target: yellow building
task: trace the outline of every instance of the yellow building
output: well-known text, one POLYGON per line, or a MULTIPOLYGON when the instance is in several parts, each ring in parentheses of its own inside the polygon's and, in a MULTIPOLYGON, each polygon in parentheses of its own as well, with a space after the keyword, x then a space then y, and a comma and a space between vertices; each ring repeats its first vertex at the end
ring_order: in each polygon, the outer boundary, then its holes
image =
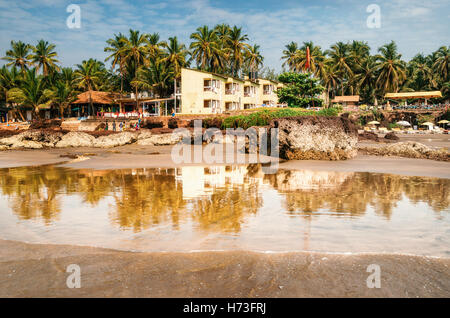
POLYGON ((227 111, 256 108, 264 105, 274 107, 278 105, 278 99, 275 90, 283 85, 277 82, 263 79, 251 80, 247 78, 244 80, 223 75, 185 68, 181 69, 181 80, 178 81, 177 88, 177 113, 188 114, 219 114, 227 111))

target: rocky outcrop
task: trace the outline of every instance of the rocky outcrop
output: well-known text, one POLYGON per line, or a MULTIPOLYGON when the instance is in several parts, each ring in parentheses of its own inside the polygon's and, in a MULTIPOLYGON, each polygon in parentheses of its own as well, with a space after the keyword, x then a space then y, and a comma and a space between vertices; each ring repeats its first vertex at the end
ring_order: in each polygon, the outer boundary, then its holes
POLYGON ((350 119, 342 117, 326 117, 305 116, 301 117, 290 117, 271 120, 270 128, 278 128, 279 132, 279 152, 280 158, 290 160, 343 160, 352 158, 357 155, 357 151, 356 147, 358 140, 357 128, 350 119))
POLYGON ((140 145, 146 146, 151 145, 155 146, 172 145, 176 144, 180 141, 182 140, 183 136, 182 134, 178 134, 170 133, 171 134, 166 134, 152 135, 147 138, 141 139, 137 141, 137 144, 140 145))
POLYGON ((128 144, 134 143, 138 138, 137 134, 136 133, 128 132, 122 132, 124 133, 110 135, 108 136, 102 136, 95 139, 93 145, 94 147, 103 148, 109 148, 121 146, 128 144))
POLYGON ((29 130, 13 136, 5 138, 0 139, 0 144, 8 147, 12 149, 24 148, 33 149, 40 149, 46 147, 54 147, 56 143, 60 141, 63 135, 62 133, 49 130, 29 130))
POLYGON ((95 137, 92 136, 86 133, 80 132, 69 132, 61 138, 61 140, 54 146, 58 148, 73 147, 91 147, 94 145, 95 141, 95 137))
POLYGON ((396 156, 410 158, 414 158, 429 159, 441 161, 450 161, 450 153, 445 149, 436 150, 432 149, 425 145, 417 142, 410 141, 404 142, 395 143, 380 147, 361 147, 359 150, 366 154, 382 156, 396 156))

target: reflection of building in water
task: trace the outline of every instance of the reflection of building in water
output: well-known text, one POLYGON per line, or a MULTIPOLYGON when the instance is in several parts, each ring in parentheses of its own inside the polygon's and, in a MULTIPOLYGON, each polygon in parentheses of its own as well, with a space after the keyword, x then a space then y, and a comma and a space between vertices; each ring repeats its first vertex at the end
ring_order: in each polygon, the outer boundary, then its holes
POLYGON ((242 185, 246 183, 247 167, 243 166, 228 167, 224 166, 207 167, 207 168, 200 166, 188 166, 177 169, 176 174, 176 180, 182 184, 183 192, 183 199, 192 199, 205 196, 210 196, 218 188, 224 188, 230 185, 242 185))

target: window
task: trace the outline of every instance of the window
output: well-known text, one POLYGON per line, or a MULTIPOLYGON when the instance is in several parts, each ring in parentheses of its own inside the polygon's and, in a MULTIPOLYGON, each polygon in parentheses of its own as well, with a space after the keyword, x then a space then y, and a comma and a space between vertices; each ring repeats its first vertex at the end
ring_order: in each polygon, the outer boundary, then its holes
POLYGON ((274 90, 274 86, 269 84, 265 85, 264 84, 263 89, 264 95, 268 95, 272 94, 274 90))

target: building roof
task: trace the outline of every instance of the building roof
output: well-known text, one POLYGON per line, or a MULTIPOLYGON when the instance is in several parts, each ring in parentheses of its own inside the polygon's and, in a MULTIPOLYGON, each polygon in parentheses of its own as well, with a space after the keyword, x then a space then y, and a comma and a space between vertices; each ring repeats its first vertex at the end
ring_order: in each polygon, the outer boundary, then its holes
POLYGON ((75 104, 89 104, 89 96, 91 95, 93 105, 94 104, 116 104, 115 99, 119 96, 116 94, 108 92, 94 91, 88 91, 78 95, 77 100, 72 103, 75 104))
POLYGON ((358 95, 352 95, 348 96, 337 96, 331 101, 334 102, 338 103, 341 102, 359 102, 360 98, 360 96, 358 95))
POLYGON ((439 91, 431 91, 427 92, 413 92, 393 93, 387 93, 384 98, 395 99, 416 99, 435 98, 442 97, 442 93, 439 91))

